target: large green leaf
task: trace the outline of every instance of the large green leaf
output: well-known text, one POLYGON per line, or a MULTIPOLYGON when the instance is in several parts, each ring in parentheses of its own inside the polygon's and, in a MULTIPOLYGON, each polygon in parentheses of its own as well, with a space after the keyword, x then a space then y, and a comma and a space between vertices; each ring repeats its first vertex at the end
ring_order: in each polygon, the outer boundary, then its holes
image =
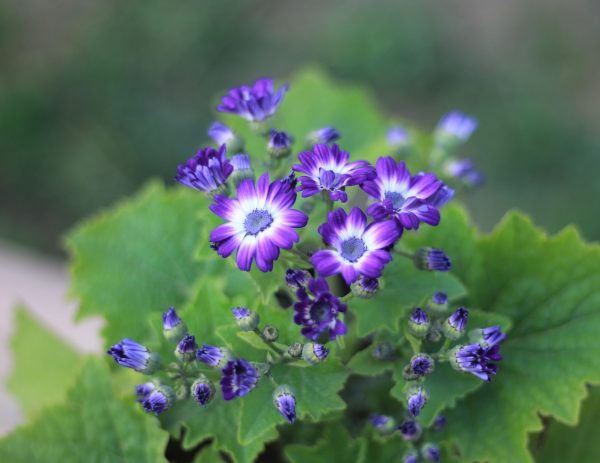
POLYGON ((481 260, 481 269, 464 276, 470 289, 470 303, 484 309, 513 318, 514 325, 502 349, 504 360, 500 366, 499 373, 490 384, 461 401, 449 415, 449 432, 455 438, 466 461, 487 461, 505 463, 534 461, 527 447, 527 434, 542 429, 540 414, 552 416, 559 421, 572 425, 578 421, 581 401, 586 395, 585 383, 600 383, 600 342, 597 332, 600 325, 600 248, 596 245, 586 245, 572 227, 549 238, 522 215, 513 213, 508 215, 492 234, 480 240, 477 247, 481 260))
POLYGON ((27 418, 30 419, 46 406, 61 403, 66 396, 67 389, 72 383, 82 364, 82 357, 70 346, 53 334, 23 308, 18 308, 15 312, 15 329, 11 344, 14 360, 14 368, 6 387, 18 400, 27 418))
POLYGON ((147 334, 146 317, 153 311, 164 311, 169 305, 178 305, 189 298, 191 287, 202 267, 195 259, 195 252, 199 242, 208 249, 208 232, 203 230, 212 215, 207 212, 207 202, 203 195, 197 192, 181 188, 165 191, 161 185, 152 183, 136 196, 80 225, 67 238, 67 247, 73 256, 72 273, 73 283, 72 292, 80 301, 79 317, 94 314, 102 315, 107 321, 104 333, 107 343, 115 342, 124 336, 141 339, 147 334), (199 220, 204 217, 204 228, 199 220))
MULTIPOLYGON (((10 463, 26 463, 87 462, 105 463, 126 462, 144 462, 153 463, 166 461, 163 455, 168 436, 166 432, 160 430, 156 419, 143 413, 135 402, 130 400, 126 403, 121 402, 113 392, 107 367, 101 361, 90 359, 83 368, 80 376, 75 385, 69 392, 66 404, 51 407, 45 410, 34 423, 15 431, 0 441, 0 461, 10 463)), ((43 394, 50 386, 46 386, 39 393, 43 394)))

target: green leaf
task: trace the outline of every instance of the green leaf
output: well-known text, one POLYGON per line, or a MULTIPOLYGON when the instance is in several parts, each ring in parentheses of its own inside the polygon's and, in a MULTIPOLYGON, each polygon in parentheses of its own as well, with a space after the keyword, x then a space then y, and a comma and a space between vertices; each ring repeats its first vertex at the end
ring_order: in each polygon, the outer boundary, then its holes
POLYGON ((102 463, 127 462, 166 462, 164 451, 168 437, 167 433, 159 429, 157 419, 144 414, 136 403, 130 400, 126 403, 120 402, 113 392, 107 367, 99 360, 91 359, 86 362, 75 385, 69 393, 66 404, 48 408, 32 424, 17 430, 0 441, 0 461, 14 463, 51 463, 73 461, 81 461, 102 463))
POLYGON ((597 437, 598 423, 600 419, 600 388, 590 388, 590 394, 582 404, 582 410, 579 423, 576 427, 564 425, 553 420, 549 422, 544 431, 538 436, 533 437, 531 447, 536 462, 551 463, 575 462, 580 463, 596 463, 600 454, 600 441, 597 437))
POLYGON ((309 462, 313 463, 350 462, 354 462, 358 463, 365 462, 366 450, 366 441, 363 439, 356 439, 350 436, 347 430, 338 422, 328 423, 321 439, 311 446, 301 445, 296 444, 290 445, 285 448, 285 456, 293 463, 302 463, 309 462))
POLYGON ((515 323, 502 348, 504 358, 499 367, 499 372, 492 382, 461 401, 448 417, 449 427, 466 461, 487 461, 501 463, 534 461, 527 447, 527 434, 542 429, 540 414, 554 417, 558 421, 573 425, 578 421, 581 402, 586 395, 585 383, 600 383, 600 343, 597 332, 600 325, 600 246, 585 244, 574 229, 569 228, 550 238, 534 227, 529 219, 517 213, 510 213, 490 236, 482 238, 476 245, 481 259, 481 269, 462 275, 470 289, 470 303, 488 311, 509 316, 515 323))
POLYGON ((357 331, 360 336, 364 336, 376 330, 384 329, 394 331, 398 330, 398 320, 410 309, 423 303, 437 291, 445 291, 451 300, 466 296, 466 289, 456 277, 449 273, 418 271, 410 259, 400 256, 395 256, 393 261, 386 266, 383 275, 381 288, 375 296, 369 299, 354 299, 349 302, 349 310, 355 314, 357 319, 357 331))
POLYGON ((164 311, 170 305, 177 306, 190 297, 190 289, 201 269, 201 264, 195 261, 196 249, 199 242, 208 249, 208 232, 204 230, 209 223, 211 214, 207 212, 207 201, 203 195, 195 191, 179 188, 167 191, 159 184, 153 182, 134 198, 123 202, 117 207, 101 214, 77 227, 67 238, 66 243, 73 259, 72 268, 72 292, 80 301, 79 317, 95 314, 103 316, 107 322, 103 333, 108 343, 116 342, 124 336, 143 340, 149 331, 145 322, 148 314, 154 311, 164 311), (201 216, 205 218, 203 227, 200 221, 201 216))
POLYGON ((15 329, 11 343, 12 350, 14 357, 14 368, 6 387, 18 400, 27 418, 30 419, 39 413, 44 407, 60 403, 64 400, 68 388, 72 383, 82 364, 82 358, 73 348, 60 339, 29 314, 24 308, 18 308, 15 312, 15 329))

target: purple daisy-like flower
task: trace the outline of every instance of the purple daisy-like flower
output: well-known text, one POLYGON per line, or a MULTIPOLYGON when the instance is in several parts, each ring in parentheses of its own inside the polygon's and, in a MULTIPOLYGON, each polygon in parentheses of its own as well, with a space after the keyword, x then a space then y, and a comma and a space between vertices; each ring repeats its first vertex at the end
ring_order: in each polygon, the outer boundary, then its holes
POLYGON ((178 166, 175 180, 184 185, 197 190, 213 195, 220 191, 227 191, 227 180, 233 171, 233 167, 226 157, 226 145, 224 144, 217 150, 211 147, 204 148, 199 150, 196 155, 189 159, 185 163, 178 166))
POLYGON ((480 344, 469 344, 471 345, 457 346, 448 355, 451 365, 457 370, 472 374, 485 381, 491 381, 491 376, 497 374, 497 366, 494 362, 502 361, 502 357, 499 352, 501 345, 496 345, 489 347, 484 346, 480 344))
POLYGON ((286 385, 280 385, 273 391, 273 402, 279 413, 292 425, 296 419, 296 400, 292 389, 286 385))
POLYGON ((287 84, 282 86, 275 92, 273 79, 262 78, 257 80, 251 87, 244 85, 229 90, 228 94, 223 97, 221 103, 216 109, 221 112, 236 114, 251 122, 260 122, 272 116, 276 111, 283 100, 285 94, 289 87, 287 84))
POLYGON ((403 160, 397 163, 392 157, 379 157, 376 163, 376 177, 361 184, 361 188, 375 201, 368 207, 367 212, 377 220, 382 220, 393 217, 399 225, 407 229, 417 229, 421 221, 433 226, 438 225, 440 221, 440 215, 438 209, 431 204, 429 200, 441 187, 442 183, 433 173, 419 174, 412 177, 403 160))
POLYGON ((224 400, 231 400, 237 397, 242 397, 248 394, 256 385, 259 379, 259 374, 256 368, 247 361, 243 359, 236 359, 228 361, 222 371, 223 375, 220 382, 224 400))
POLYGON ((300 184, 299 191, 302 191, 302 196, 307 197, 315 195, 322 191, 328 192, 331 200, 345 202, 347 201, 347 195, 344 190, 346 186, 356 185, 374 177, 375 173, 372 167, 365 161, 348 162, 349 158, 348 152, 341 150, 338 145, 334 144, 330 147, 326 144, 316 144, 311 151, 301 152, 298 156, 300 163, 293 166, 293 170, 304 174, 298 178, 300 184))
POLYGON ((152 352, 146 347, 130 339, 126 338, 113 346, 106 352, 113 357, 116 362, 122 366, 133 369, 144 374, 151 374, 158 369, 159 365, 158 355, 152 352))
POLYGON ((434 366, 434 361, 431 356, 424 353, 417 353, 411 358, 410 363, 410 369, 413 375, 417 377, 423 377, 433 372, 434 366))
POLYGON ((401 235, 401 231, 393 221, 374 222, 367 226, 367 218, 361 209, 354 207, 348 215, 342 208, 328 214, 328 221, 320 226, 318 230, 326 244, 334 248, 333 250, 319 250, 312 256, 311 261, 320 275, 327 277, 337 273, 341 273, 346 282, 351 285, 361 275, 376 279, 381 276, 385 264, 391 260, 391 255, 385 248, 393 244, 401 235))
POLYGON ((294 316, 294 322, 299 325, 303 325, 301 332, 304 336, 312 340, 316 340, 322 332, 328 332, 329 338, 333 340, 338 336, 346 334, 347 330, 346 326, 342 321, 337 319, 338 313, 343 313, 347 311, 347 306, 341 302, 336 296, 330 293, 327 281, 323 278, 309 279, 308 286, 309 291, 313 294, 313 298, 310 297, 307 291, 304 287, 300 287, 297 291, 298 302, 294 304, 295 315, 294 316))
POLYGON ((461 141, 466 141, 476 129, 478 124, 475 118, 464 114, 458 111, 453 111, 441 117, 435 132, 441 136, 446 136, 453 137, 461 141))
POLYGON ((254 186, 251 180, 242 180, 237 189, 237 198, 233 199, 220 195, 215 196, 214 202, 210 207, 211 211, 229 222, 216 227, 211 233, 210 240, 220 256, 225 258, 237 250, 236 261, 239 268, 244 271, 249 271, 254 259, 258 268, 263 272, 272 271, 274 261, 278 259, 281 249, 291 249, 294 243, 299 242, 299 235, 293 228, 302 228, 307 224, 308 218, 306 214, 292 208, 297 195, 287 182, 279 181, 269 182, 269 175, 265 172, 254 186))

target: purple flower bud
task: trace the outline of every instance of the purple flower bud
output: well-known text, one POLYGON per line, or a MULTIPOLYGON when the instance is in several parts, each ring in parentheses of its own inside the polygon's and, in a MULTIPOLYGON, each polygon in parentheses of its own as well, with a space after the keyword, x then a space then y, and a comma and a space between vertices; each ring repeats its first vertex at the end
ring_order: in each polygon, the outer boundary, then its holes
POLYGON ((457 111, 452 111, 441 118, 436 129, 436 134, 438 138, 449 138, 464 142, 470 137, 477 127, 477 120, 473 117, 464 114, 457 111))
POLYGON ((246 332, 250 331, 254 331, 258 326, 260 322, 260 318, 257 313, 248 309, 244 307, 236 307, 231 309, 237 323, 241 331, 246 332))
POLYGON ((285 279, 288 286, 292 289, 298 289, 305 286, 310 278, 310 274, 305 270, 301 269, 288 268, 286 271, 285 279))
POLYGON ((235 139, 235 135, 233 131, 229 127, 222 123, 217 121, 212 123, 207 132, 210 138, 214 140, 216 144, 220 146, 224 144, 228 144, 235 139))
POLYGON ((231 400, 237 397, 242 397, 248 394, 255 387, 258 382, 259 378, 258 370, 247 361, 243 359, 237 359, 235 360, 230 360, 225 366, 222 371, 223 375, 220 382, 224 400, 231 400))
POLYGON ((441 415, 438 415, 435 419, 432 427, 434 431, 440 432, 446 425, 447 420, 446 420, 445 416, 441 415))
POLYGON ((250 179, 254 181, 255 178, 251 163, 250 157, 246 154, 240 153, 232 156, 230 162, 233 167, 233 171, 231 175, 231 179, 236 188, 243 180, 250 179))
POLYGON ((483 175, 475 167, 474 163, 469 159, 465 159, 461 160, 455 160, 447 163, 444 168, 447 174, 461 181, 465 185, 469 187, 474 187, 479 186, 483 183, 484 179, 483 175))
POLYGON ((425 443, 421 449, 421 454, 425 460, 435 462, 439 462, 441 457, 440 449, 437 445, 429 443, 425 443))
POLYGON ((408 450, 404 455, 402 461, 402 463, 418 463, 418 454, 416 451, 412 450, 408 450))
POLYGON ((438 314, 442 314, 446 312, 448 308, 448 297, 446 293, 441 291, 435 293, 432 297, 427 303, 427 308, 434 313, 438 314))
POLYGON ((302 354, 302 358, 310 364, 315 365, 322 362, 327 356, 329 352, 328 348, 321 344, 309 342, 303 346, 302 354))
POLYGON ((471 345, 457 346, 449 352, 448 356, 451 366, 455 369, 466 373, 470 373, 485 381, 491 381, 491 375, 497 374, 497 366, 494 362, 502 361, 502 357, 499 353, 500 345, 496 345, 489 347, 483 346, 479 344, 469 344, 471 345))
POLYGON ((163 313, 163 333, 166 339, 171 342, 177 342, 181 340, 187 333, 187 328, 186 326, 179 317, 173 307, 169 307, 167 311, 163 313))
POLYGON ((485 347, 492 347, 502 342, 506 338, 506 334, 502 332, 500 326, 496 325, 491 327, 475 330, 477 335, 479 343, 485 347))
POLYGON ((418 386, 409 389, 407 397, 407 408, 409 412, 413 417, 417 417, 425 405, 427 401, 428 397, 426 391, 422 387, 418 386))
POLYGON ((452 266, 450 258, 440 249, 425 247, 417 250, 414 259, 415 265, 421 270, 446 272, 450 270, 452 266))
POLYGON ((212 346, 204 344, 201 348, 197 350, 196 355, 196 359, 214 368, 222 369, 233 357, 231 353, 228 349, 212 346))
POLYGON ((177 358, 183 361, 190 361, 194 359, 197 346, 194 336, 190 335, 186 335, 178 344, 175 350, 175 354, 177 358))
POLYGON ((464 334, 468 320, 469 313, 468 309, 463 307, 459 307, 443 324, 442 329, 444 334, 448 339, 455 340, 459 338, 464 334))
POLYGON ((394 432, 397 428, 397 423, 394 418, 389 416, 383 415, 372 414, 370 417, 370 421, 380 434, 385 435, 389 435, 394 432))
POLYGON ((191 394, 199 404, 203 407, 207 405, 214 397, 214 393, 215 391, 213 383, 204 375, 201 374, 194 382, 191 387, 191 394))
POLYGON ((412 313, 408 321, 408 326, 410 333, 417 337, 422 338, 426 336, 428 332, 430 325, 429 317, 426 312, 421 309, 422 308, 416 307, 412 313))
POLYGON ((434 361, 432 357, 426 354, 422 353, 417 353, 411 358, 410 363, 410 369, 411 373, 417 377, 423 377, 433 372, 434 366, 434 361))
POLYGON ((275 406, 281 415, 291 424, 295 423, 296 417, 296 400, 292 389, 287 385, 280 385, 273 391, 273 401, 275 406))
POLYGON ((389 129, 386 133, 386 140, 388 144, 391 148, 399 149, 407 145, 409 141, 409 136, 407 131, 404 127, 398 126, 394 126, 389 129))
POLYGON ((418 440, 421 435, 422 431, 421 427, 417 421, 409 419, 402 422, 398 428, 403 439, 409 441, 413 441, 418 440))
POLYGON ((130 368, 145 374, 152 374, 160 367, 158 354, 152 352, 146 347, 137 343, 131 339, 125 338, 119 343, 110 348, 106 353, 113 357, 117 363, 125 367, 130 368))
POLYGON ((156 388, 155 384, 152 382, 145 382, 147 383, 140 384, 135 387, 135 390, 138 402, 142 403, 145 398, 156 388))
POLYGON ((175 395, 172 389, 165 385, 160 385, 146 396, 142 402, 142 406, 146 412, 151 412, 158 416, 161 413, 172 406, 176 400, 175 395))
POLYGON ((271 129, 269 141, 267 147, 269 152, 273 157, 278 158, 283 158, 289 155, 291 151, 291 146, 293 141, 291 137, 287 133, 283 131, 279 132, 271 129))
POLYGON ((371 297, 375 295, 378 290, 379 286, 379 282, 377 278, 373 278, 362 275, 360 275, 356 281, 351 284, 352 293, 356 296, 360 298, 366 299, 371 297))
POLYGON ((333 127, 325 127, 313 131, 309 133, 307 137, 307 141, 309 145, 324 144, 328 144, 339 139, 341 135, 339 131, 333 127))

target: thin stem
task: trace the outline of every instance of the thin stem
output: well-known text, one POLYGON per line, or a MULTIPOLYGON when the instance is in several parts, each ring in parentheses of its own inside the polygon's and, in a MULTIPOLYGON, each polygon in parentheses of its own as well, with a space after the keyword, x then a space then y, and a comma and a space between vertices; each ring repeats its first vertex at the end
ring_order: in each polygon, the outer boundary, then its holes
POLYGON ((420 352, 421 350, 421 340, 416 338, 412 335, 410 333, 406 333, 406 338, 408 341, 412 349, 415 354, 420 352))
POLYGON ((393 252, 404 257, 408 258, 412 260, 414 259, 414 254, 410 252, 401 250, 399 249, 394 249, 394 251, 393 252))

